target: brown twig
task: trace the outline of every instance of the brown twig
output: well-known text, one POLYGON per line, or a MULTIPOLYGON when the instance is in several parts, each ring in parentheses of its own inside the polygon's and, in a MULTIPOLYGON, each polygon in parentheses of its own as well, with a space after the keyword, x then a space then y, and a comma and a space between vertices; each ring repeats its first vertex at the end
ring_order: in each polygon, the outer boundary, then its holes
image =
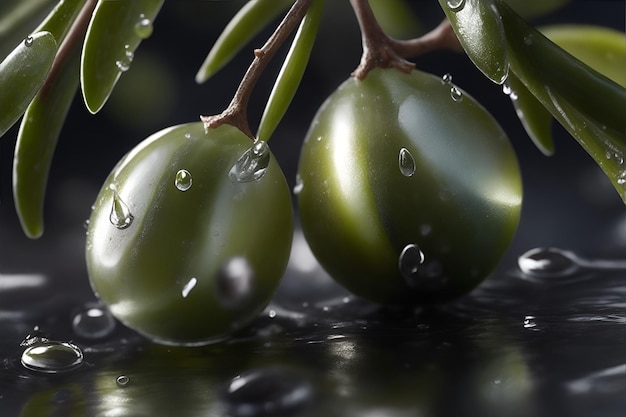
POLYGON ((227 108, 220 115, 206 116, 200 116, 201 121, 204 123, 205 129, 216 128, 223 124, 229 124, 239 129, 249 137, 254 140, 254 136, 250 130, 247 114, 247 110, 252 91, 266 66, 290 34, 300 22, 306 13, 312 1, 313 0, 296 0, 275 31, 261 48, 254 51, 255 58, 245 74, 233 98, 227 108))
POLYGON ((362 36, 363 52, 360 64, 352 74, 356 79, 363 80, 370 71, 375 68, 395 68, 403 72, 408 73, 413 69, 415 64, 408 61, 404 58, 416 56, 438 49, 446 48, 456 50, 462 50, 457 38, 448 20, 444 19, 441 24, 421 37, 409 40, 399 40, 392 38, 385 33, 379 25, 367 0, 350 0, 359 24, 362 36))

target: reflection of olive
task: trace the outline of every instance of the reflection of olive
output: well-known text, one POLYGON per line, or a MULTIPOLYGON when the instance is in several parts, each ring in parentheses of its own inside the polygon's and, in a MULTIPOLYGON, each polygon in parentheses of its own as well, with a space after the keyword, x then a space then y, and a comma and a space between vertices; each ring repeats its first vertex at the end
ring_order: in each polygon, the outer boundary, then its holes
POLYGON ((445 301, 468 292, 482 281, 494 268, 507 248, 518 224, 522 194, 519 167, 510 142, 495 120, 474 100, 451 83, 418 71, 406 74, 393 70, 375 69, 361 82, 351 78, 330 96, 318 112, 306 137, 299 163, 299 207, 304 234, 313 252, 323 266, 337 281, 356 294, 381 303, 424 303, 445 301))
POLYGON ((246 324, 262 310, 271 297, 285 269, 289 253, 293 226, 290 194, 283 174, 265 143, 254 143, 237 129, 225 125, 205 133, 202 123, 192 123, 166 129, 146 139, 121 160, 106 180, 97 198, 89 223, 86 254, 89 275, 93 288, 115 316, 130 327, 156 340, 166 343, 198 344, 220 337, 246 324))

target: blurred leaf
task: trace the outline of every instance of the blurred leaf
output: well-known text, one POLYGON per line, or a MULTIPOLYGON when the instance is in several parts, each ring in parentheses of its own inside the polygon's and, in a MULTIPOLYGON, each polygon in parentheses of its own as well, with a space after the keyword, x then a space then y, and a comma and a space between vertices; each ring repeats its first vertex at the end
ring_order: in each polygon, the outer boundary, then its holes
POLYGON ((533 18, 545 15, 561 8, 572 0, 504 0, 512 9, 521 16, 527 19, 533 18))
POLYGON ((39 238, 43 232, 43 217, 45 192, 51 163, 61 129, 79 86, 80 42, 76 42, 73 46, 71 53, 64 57, 65 61, 58 67, 58 71, 52 71, 47 81, 27 109, 21 124, 15 149, 13 169, 13 190, 15 207, 23 229, 26 235, 31 238, 39 238))
POLYGON ((55 5, 58 0, 0 0, 0 57, 2 58, 9 54, 27 35, 38 30, 33 30, 37 25, 55 5))
POLYGON ((290 6, 294 0, 251 0, 245 4, 227 25, 212 48, 195 77, 197 83, 203 83, 223 67, 245 46, 262 30, 290 6))
POLYGON ((30 36, 14 49, 0 64, 0 115, 0 137, 22 116, 28 106, 43 84, 54 61, 57 50, 57 44, 53 36, 48 32, 39 32, 30 36))
POLYGON ((538 148, 544 155, 549 156, 554 153, 554 146, 552 138, 552 122, 553 118, 551 114, 534 96, 515 75, 514 73, 510 72, 505 87, 510 89, 509 94, 518 116, 527 133, 538 148))
POLYGON ((268 141, 289 106, 298 88, 309 60, 311 51, 316 37, 325 0, 314 0, 302 21, 293 41, 290 49, 275 83, 262 117, 257 135, 257 140, 268 141))
POLYGON ((108 99, 122 72, 128 70, 132 62, 135 50, 143 39, 150 35, 153 22, 163 4, 164 0, 145 0, 117 1, 99 0, 88 28, 82 54, 80 76, 83 95, 86 106, 90 112, 95 113, 99 111, 108 99))
POLYGON ((548 39, 524 20, 502 1, 497 1, 506 35, 512 71, 541 104, 554 116, 595 160, 605 173, 618 192, 621 198, 626 202, 626 166, 624 162, 626 151, 626 126, 624 109, 626 109, 626 90, 622 87, 570 55, 548 39))
POLYGON ((489 79, 498 84, 503 84, 508 75, 509 66, 505 36, 501 21, 498 15, 498 11, 492 0, 438 0, 441 6, 449 20, 461 44, 469 57, 473 62, 489 79))
POLYGON ((626 34, 617 30, 603 27, 583 25, 556 25, 547 27, 539 28, 543 34, 566 51, 592 68, 624 87, 626 86, 626 34))
POLYGON ((422 31, 422 26, 419 20, 406 0, 370 0, 370 5, 375 15, 377 20, 385 32, 392 37, 400 39, 413 37, 417 34, 422 31))
POLYGON ((53 10, 48 15, 41 24, 37 27, 36 32, 43 31, 49 32, 54 36, 56 41, 60 45, 71 27, 75 19, 87 1, 88 0, 61 0, 53 10))

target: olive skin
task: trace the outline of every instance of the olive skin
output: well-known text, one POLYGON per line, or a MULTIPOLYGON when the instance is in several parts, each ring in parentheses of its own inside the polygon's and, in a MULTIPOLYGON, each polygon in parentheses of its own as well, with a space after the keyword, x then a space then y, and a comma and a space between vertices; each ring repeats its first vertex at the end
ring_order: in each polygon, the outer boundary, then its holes
POLYGON ((234 181, 229 176, 230 169, 254 143, 236 128, 226 125, 205 132, 201 122, 175 126, 156 133, 139 144, 120 161, 107 178, 98 195, 88 223, 86 250, 87 269, 93 290, 122 323, 157 342, 167 344, 199 345, 220 339, 250 322, 269 302, 285 270, 290 252, 293 229, 293 210, 290 192, 281 169, 270 152, 266 171, 260 178, 244 182, 234 181))
POLYGON ((472 290, 492 272, 507 249, 519 222, 522 197, 521 177, 516 156, 506 135, 494 119, 475 100, 452 84, 432 75, 415 70, 408 74, 393 70, 374 69, 362 81, 347 79, 321 106, 310 127, 302 147, 298 170, 298 207, 304 235, 318 261, 334 279, 355 294, 379 303, 415 305, 446 302, 472 290))

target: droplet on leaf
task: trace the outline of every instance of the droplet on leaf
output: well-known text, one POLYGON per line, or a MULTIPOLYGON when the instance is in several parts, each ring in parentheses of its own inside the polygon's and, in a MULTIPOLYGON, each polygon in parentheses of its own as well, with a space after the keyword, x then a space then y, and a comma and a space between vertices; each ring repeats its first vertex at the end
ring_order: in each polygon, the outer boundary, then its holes
POLYGON ((190 189, 192 185, 192 177, 190 173, 186 169, 181 169, 176 173, 175 180, 175 185, 177 189, 184 192, 190 189))
POLYGON ((271 153, 269 147, 265 141, 256 141, 252 146, 243 153, 229 171, 229 176, 232 181, 237 182, 250 182, 260 180, 265 173, 269 165, 271 153))
POLYGON ((113 225, 119 229, 124 229, 129 227, 132 223, 134 219, 127 204, 123 202, 121 198, 118 193, 114 191, 113 196, 112 206, 110 216, 110 221, 113 225))
POLYGON ((136 35, 142 39, 146 39, 150 37, 153 31, 153 27, 151 19, 146 18, 144 14, 140 14, 139 21, 135 25, 134 30, 136 35))
POLYGON ((413 175, 416 169, 416 165, 413 157, 409 150, 405 148, 401 148, 399 154, 398 159, 398 163, 400 171, 404 176, 409 177, 413 175))

